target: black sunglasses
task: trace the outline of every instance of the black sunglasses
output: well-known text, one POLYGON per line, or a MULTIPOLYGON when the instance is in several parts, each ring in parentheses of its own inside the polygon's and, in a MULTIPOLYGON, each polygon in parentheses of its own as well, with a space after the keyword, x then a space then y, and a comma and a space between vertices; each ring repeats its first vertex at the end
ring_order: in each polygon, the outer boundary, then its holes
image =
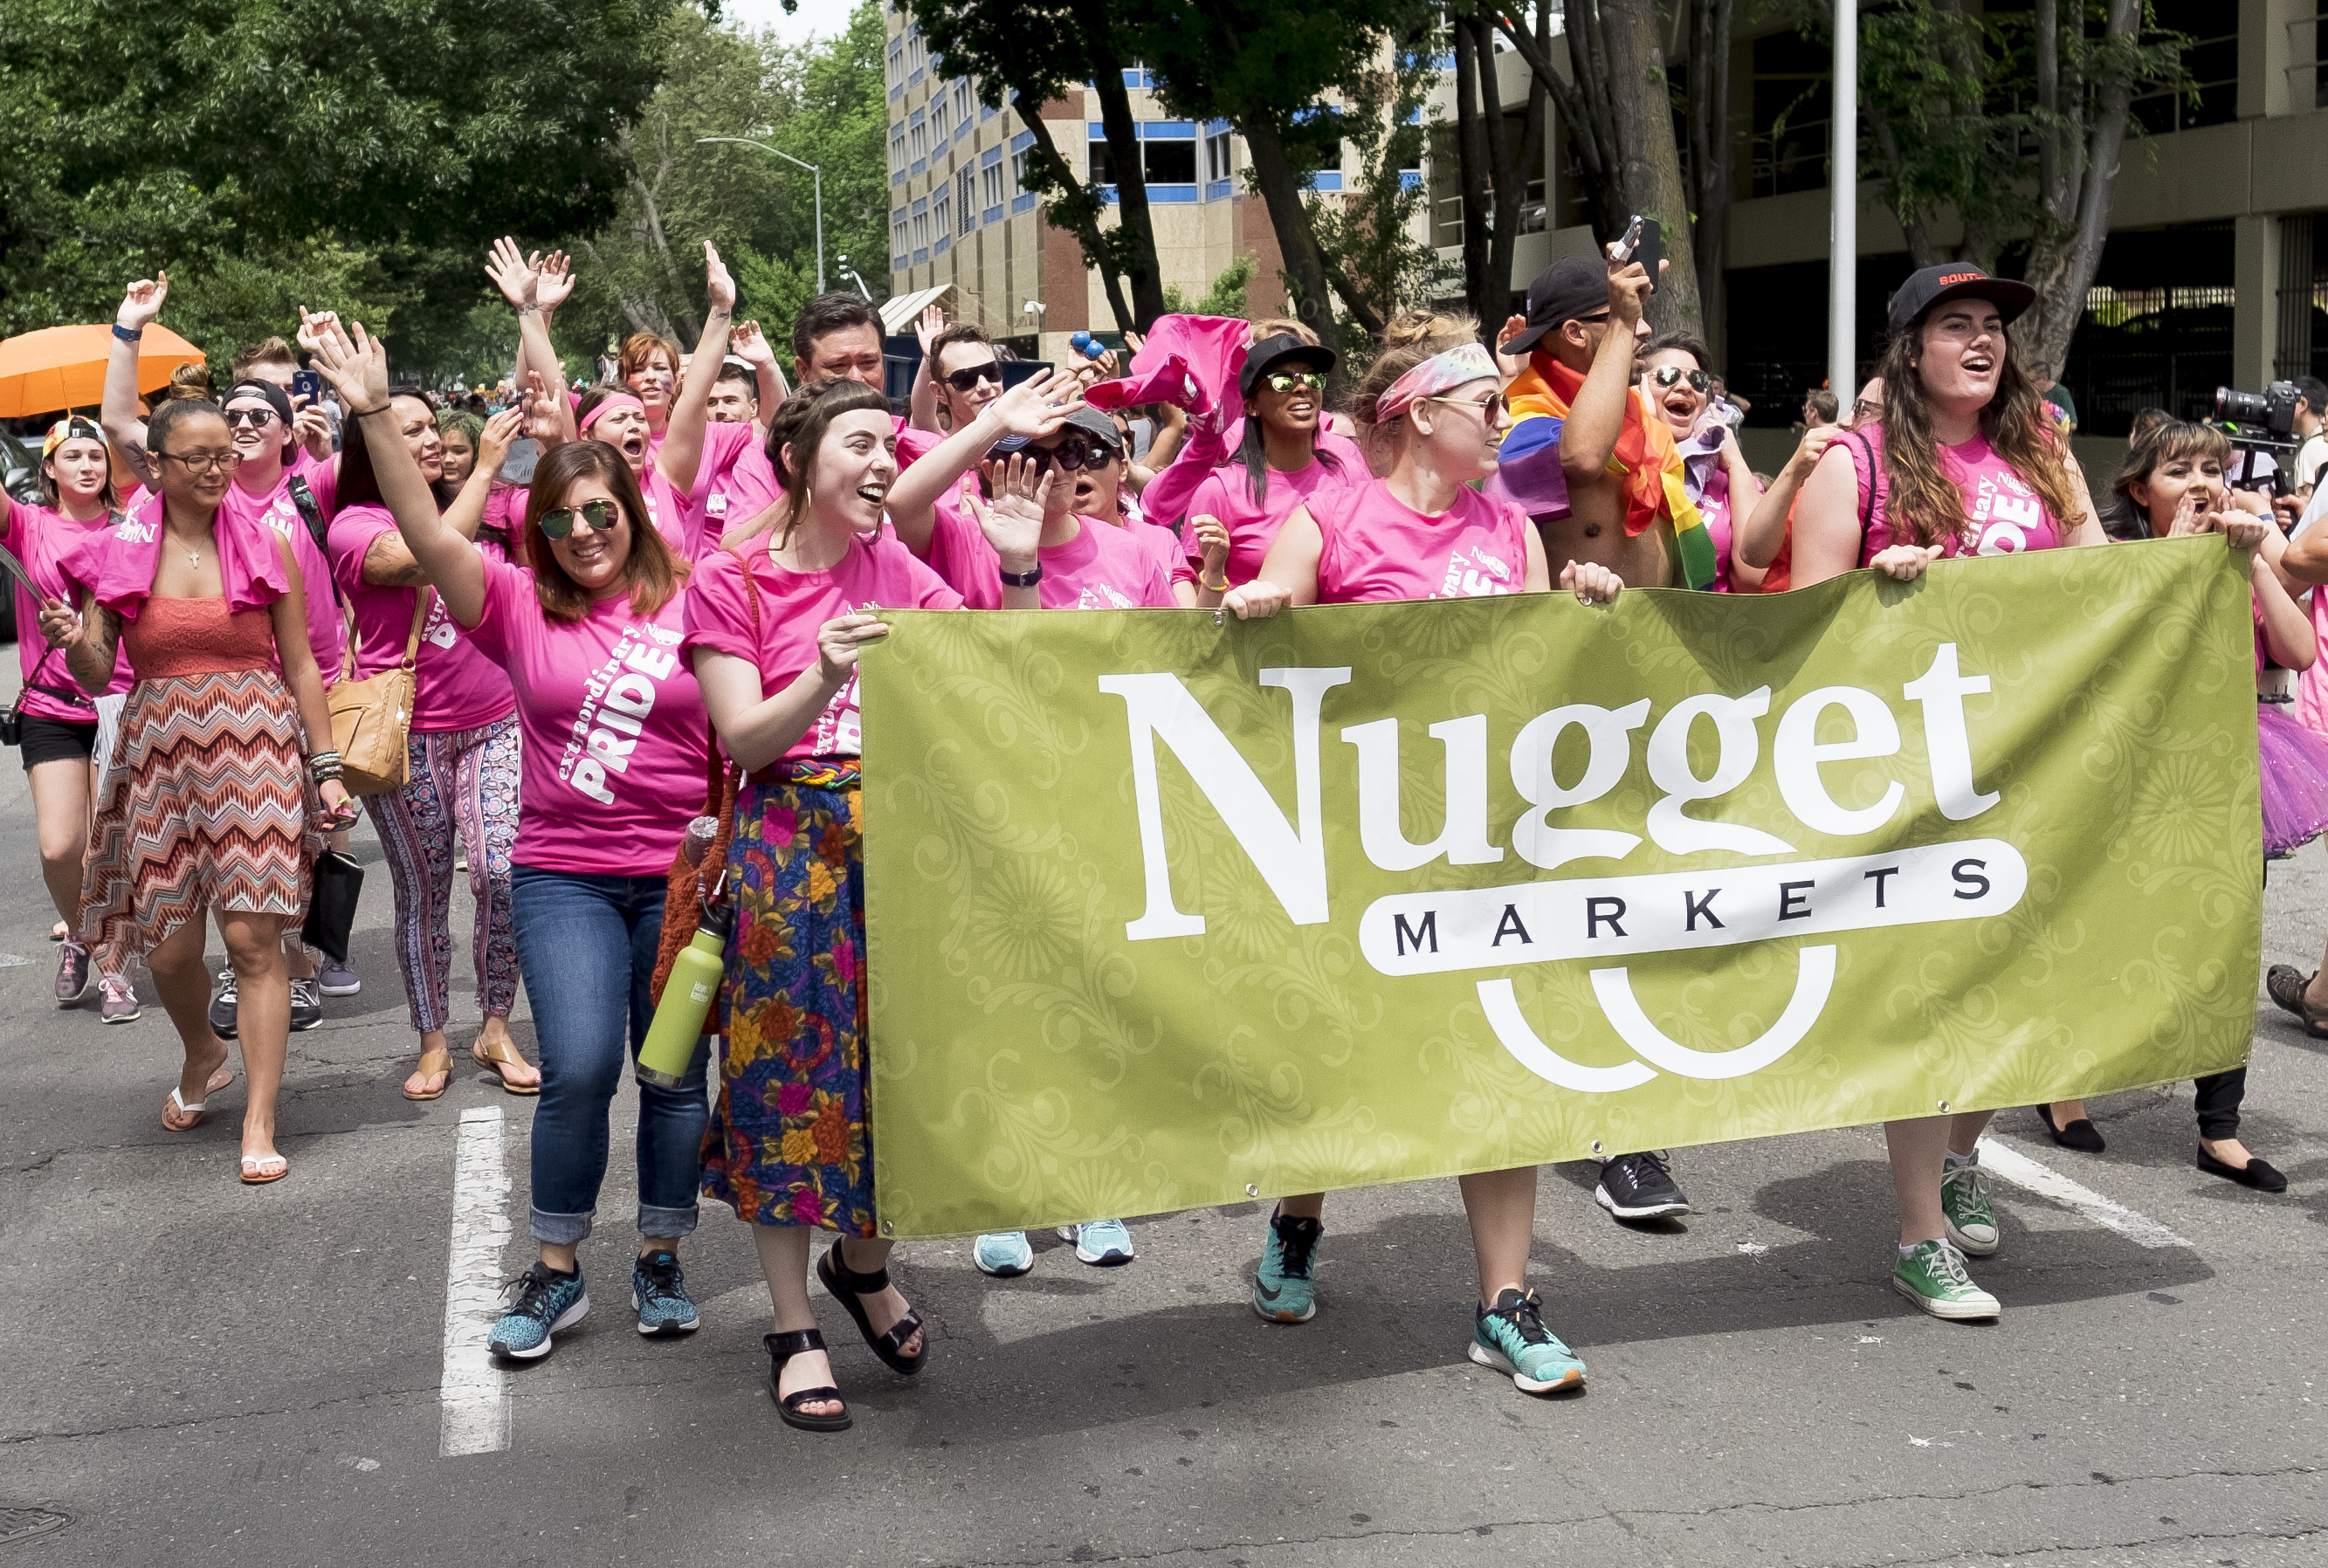
POLYGON ((999 386, 1000 382, 999 361, 990 361, 982 364, 961 369, 947 374, 942 379, 954 390, 961 392, 969 392, 981 381, 991 381, 999 386))
POLYGON ((1038 473, 1054 465, 1064 471, 1073 472, 1088 467, 1103 467, 1112 460, 1113 453, 1106 448, 1078 439, 1069 439, 1052 448, 1027 447, 1022 454, 1038 473))
POLYGON ((599 499, 587 502, 577 508, 561 508, 544 513, 540 526, 545 536, 553 540, 566 540, 575 530, 577 516, 587 530, 594 531, 610 531, 619 518, 615 503, 609 500, 599 499))
POLYGON ((255 428, 262 428, 277 417, 272 408, 240 408, 226 410, 223 417, 230 429, 238 428, 247 424, 255 428))

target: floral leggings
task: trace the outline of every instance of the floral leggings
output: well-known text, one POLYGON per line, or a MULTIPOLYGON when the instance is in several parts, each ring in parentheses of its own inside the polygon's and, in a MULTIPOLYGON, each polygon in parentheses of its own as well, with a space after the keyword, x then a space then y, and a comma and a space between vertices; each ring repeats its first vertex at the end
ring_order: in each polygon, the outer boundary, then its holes
POLYGON ((513 1004, 518 977, 512 922, 511 856, 519 826, 520 725, 514 713, 486 727, 468 730, 413 733, 408 737, 408 781, 399 790, 369 797, 365 803, 383 847, 394 889, 396 946, 416 1031, 425 1034, 444 1029, 448 1017, 452 945, 450 932, 455 824, 468 849, 468 881, 477 906, 473 953, 483 1014, 506 1019, 513 1004))

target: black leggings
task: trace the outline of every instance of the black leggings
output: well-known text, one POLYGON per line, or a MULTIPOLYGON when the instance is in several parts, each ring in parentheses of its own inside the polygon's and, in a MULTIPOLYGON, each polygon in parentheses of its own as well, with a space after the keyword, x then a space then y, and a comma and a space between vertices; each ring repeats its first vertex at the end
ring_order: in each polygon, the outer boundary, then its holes
POLYGON ((2211 1141, 2220 1141, 2236 1137, 2239 1125, 2239 1109, 2244 1098, 2248 1067, 2244 1065, 2227 1072, 2203 1076, 2194 1080, 2196 1094, 2195 1108, 2201 1138, 2211 1141))

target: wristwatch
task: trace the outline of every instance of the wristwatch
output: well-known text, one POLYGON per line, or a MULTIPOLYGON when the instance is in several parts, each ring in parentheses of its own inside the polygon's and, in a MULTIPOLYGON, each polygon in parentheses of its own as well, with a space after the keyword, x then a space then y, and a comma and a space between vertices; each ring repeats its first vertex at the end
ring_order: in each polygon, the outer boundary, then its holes
POLYGON ((1043 576, 1041 565, 1038 561, 1031 569, 1023 573, 1014 573, 1008 570, 999 570, 999 576, 1002 584, 1010 587, 1026 588, 1037 587, 1043 576))

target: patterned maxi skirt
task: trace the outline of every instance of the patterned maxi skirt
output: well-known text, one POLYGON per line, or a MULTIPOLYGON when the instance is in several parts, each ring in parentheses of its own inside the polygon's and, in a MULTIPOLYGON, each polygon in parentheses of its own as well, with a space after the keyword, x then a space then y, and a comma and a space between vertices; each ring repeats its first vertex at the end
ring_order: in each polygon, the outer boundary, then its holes
POLYGON ((119 722, 119 748, 94 814, 80 915, 82 936, 91 946, 112 946, 124 956, 151 950, 182 925, 212 909, 299 916, 305 906, 312 862, 321 843, 310 828, 310 792, 300 730, 291 696, 272 668, 141 680, 131 689, 119 722))
POLYGON ((721 1041, 719 1096, 703 1143, 702 1190, 756 1224, 816 1226, 865 1238, 876 1234, 868 1094, 868 1006, 861 969, 864 938, 861 790, 853 757, 845 764, 779 764, 787 782, 746 784, 740 792, 727 871, 737 910, 716 1027, 721 1041))

